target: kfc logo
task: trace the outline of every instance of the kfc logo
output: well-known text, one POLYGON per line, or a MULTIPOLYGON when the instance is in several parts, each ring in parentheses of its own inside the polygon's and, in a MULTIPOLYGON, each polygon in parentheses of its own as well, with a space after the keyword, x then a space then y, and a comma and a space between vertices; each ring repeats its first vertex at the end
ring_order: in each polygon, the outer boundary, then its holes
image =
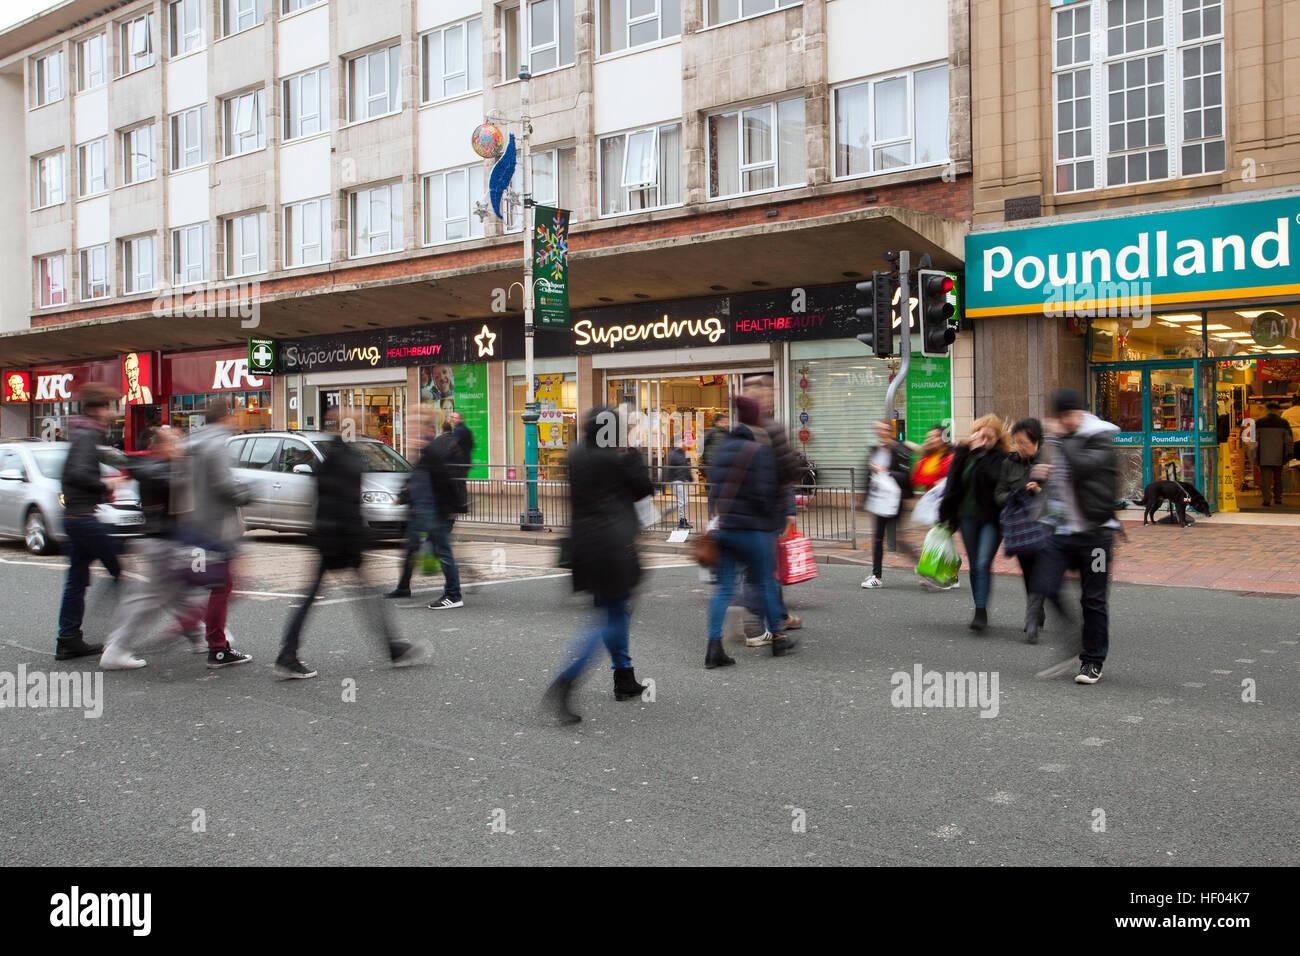
POLYGON ((34 401, 71 401, 70 384, 74 376, 69 373, 64 374, 44 375, 37 376, 37 387, 34 401))
POLYGON ((249 375, 247 358, 241 358, 230 360, 219 360, 215 362, 212 390, 260 389, 264 387, 264 381, 262 377, 249 375))
POLYGON ((4 402, 31 402, 29 375, 25 372, 11 372, 6 374, 4 394, 4 402))

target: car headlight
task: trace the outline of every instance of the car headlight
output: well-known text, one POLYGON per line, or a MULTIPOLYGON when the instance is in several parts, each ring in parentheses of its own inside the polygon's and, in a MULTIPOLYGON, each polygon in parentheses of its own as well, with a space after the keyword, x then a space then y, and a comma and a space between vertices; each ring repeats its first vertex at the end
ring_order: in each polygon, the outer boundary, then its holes
POLYGON ((64 494, 60 493, 58 496, 58 499, 60 506, 65 506, 65 499, 64 494))
POLYGON ((363 503, 376 504, 393 504, 395 499, 392 494, 385 492, 365 492, 362 496, 363 503))

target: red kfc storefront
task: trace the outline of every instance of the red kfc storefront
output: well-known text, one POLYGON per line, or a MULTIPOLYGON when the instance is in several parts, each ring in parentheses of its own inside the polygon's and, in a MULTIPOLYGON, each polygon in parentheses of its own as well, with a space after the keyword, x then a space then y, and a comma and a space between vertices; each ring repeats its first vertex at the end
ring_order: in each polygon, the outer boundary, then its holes
MULTIPOLYGON (((114 405, 115 413, 109 424, 109 444, 119 448, 133 451, 136 437, 148 424, 160 422, 162 409, 158 396, 160 353, 141 351, 93 361, 34 367, 27 373, 29 385, 29 435, 47 441, 63 440, 67 437, 70 419, 81 411, 78 393, 83 386, 92 382, 110 385, 122 395, 114 405)), ((6 401, 13 401, 6 388, 6 401)))
POLYGON ((249 375, 247 347, 239 346, 169 354, 162 358, 162 384, 167 406, 167 422, 184 434, 205 423, 204 408, 209 399, 223 398, 233 407, 240 430, 270 428, 272 423, 271 406, 272 382, 270 376, 249 375))

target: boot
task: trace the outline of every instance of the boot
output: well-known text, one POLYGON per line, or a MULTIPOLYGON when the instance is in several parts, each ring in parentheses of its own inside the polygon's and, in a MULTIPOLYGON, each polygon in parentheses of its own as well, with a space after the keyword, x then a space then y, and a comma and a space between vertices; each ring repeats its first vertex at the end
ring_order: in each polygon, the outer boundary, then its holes
POLYGON ((80 635, 72 638, 58 638, 56 646, 56 660, 66 660, 101 654, 103 650, 103 644, 87 644, 80 635))
POLYGON ((988 621, 986 609, 982 608, 977 608, 974 613, 974 616, 969 626, 969 628, 978 632, 986 629, 988 621))
POLYGON ((708 642, 708 648, 706 656, 705 665, 706 669, 711 669, 733 665, 735 664, 735 659, 726 654, 723 648, 721 640, 708 642))
POLYGON ((543 710, 561 724, 570 724, 580 722, 581 716, 570 710, 570 702, 573 686, 572 682, 557 680, 551 684, 543 698, 542 705, 543 710))
POLYGON ((639 697, 647 687, 636 680, 634 669, 630 668, 614 669, 614 693, 616 701, 623 701, 639 697))
POLYGON ((771 652, 773 657, 782 656, 794 650, 798 643, 799 639, 786 633, 773 635, 771 643, 771 652))

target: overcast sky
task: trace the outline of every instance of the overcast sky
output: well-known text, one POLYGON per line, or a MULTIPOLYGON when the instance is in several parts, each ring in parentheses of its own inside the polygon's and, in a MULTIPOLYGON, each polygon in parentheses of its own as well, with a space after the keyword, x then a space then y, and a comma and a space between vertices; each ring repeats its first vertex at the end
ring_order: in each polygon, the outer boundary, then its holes
POLYGON ((0 30, 6 29, 16 23, 42 11, 58 5, 58 2, 51 2, 51 0, 0 0, 0 30))

